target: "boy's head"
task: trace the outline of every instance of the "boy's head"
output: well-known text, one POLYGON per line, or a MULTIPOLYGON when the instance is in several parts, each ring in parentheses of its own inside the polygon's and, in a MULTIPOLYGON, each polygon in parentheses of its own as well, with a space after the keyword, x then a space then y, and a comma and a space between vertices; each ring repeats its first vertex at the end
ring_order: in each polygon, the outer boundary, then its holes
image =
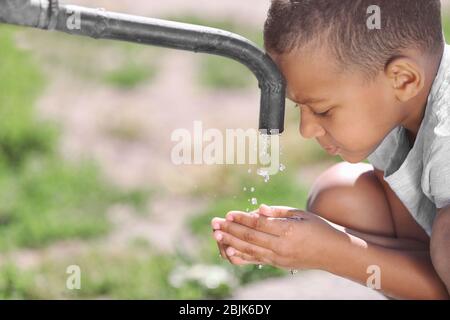
POLYGON ((401 124, 414 134, 423 116, 423 108, 435 75, 444 44, 440 12, 440 0, 272 0, 264 31, 265 49, 280 68, 287 81, 287 97, 300 105, 301 113, 300 133, 307 138, 316 138, 321 145, 333 154, 336 150, 348 162, 359 162, 366 158, 378 145, 389 131, 401 124))

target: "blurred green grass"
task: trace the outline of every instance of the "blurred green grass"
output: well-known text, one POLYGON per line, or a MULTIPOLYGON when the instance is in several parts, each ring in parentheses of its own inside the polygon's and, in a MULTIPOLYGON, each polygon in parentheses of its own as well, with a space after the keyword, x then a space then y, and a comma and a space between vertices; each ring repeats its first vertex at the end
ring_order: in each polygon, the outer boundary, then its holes
POLYGON ((75 165, 63 161, 56 157, 33 157, 19 170, 12 171, 5 167, 0 167, 0 251, 8 250, 20 247, 35 248, 43 247, 56 241, 72 239, 85 239, 96 238, 106 234, 110 229, 110 223, 106 215, 108 208, 115 203, 126 203, 134 207, 141 212, 150 194, 142 190, 122 191, 104 181, 99 173, 100 171, 93 163, 87 162, 75 165))
POLYGON ((443 18, 443 25, 444 33, 448 44, 449 42, 450 44, 450 14, 446 15, 444 13, 443 18))
POLYGON ((143 252, 130 251, 121 253, 93 250, 93 251, 68 258, 64 258, 57 261, 49 259, 36 268, 28 270, 23 270, 11 263, 0 266, 0 299, 7 299, 133 299, 200 299, 209 293, 194 283, 185 285, 181 288, 174 288, 169 282, 169 274, 176 264, 176 258, 147 250, 143 252), (77 290, 66 290, 66 282, 68 275, 66 271, 68 266, 72 265, 75 261, 81 272, 81 288, 77 290))
POLYGON ((3 80, 0 89, 0 164, 14 168, 18 167, 31 155, 37 153, 52 153, 56 139, 56 128, 49 124, 36 121, 36 115, 33 108, 34 101, 38 96, 42 90, 45 79, 34 64, 30 63, 31 57, 31 53, 17 50, 12 41, 12 33, 10 28, 2 27, 0 35, 0 75, 3 80))
POLYGON ((158 64, 160 56, 160 51, 164 49, 131 43, 109 40, 99 40, 76 36, 70 37, 62 33, 44 33, 38 30, 22 29, 19 34, 20 41, 35 49, 36 60, 45 66, 49 66, 48 70, 54 73, 59 73, 65 76, 69 75, 75 79, 90 83, 107 85, 117 89, 129 90, 146 83, 151 83, 159 72, 158 64))
POLYGON ((140 191, 123 192, 105 182, 93 163, 73 164, 57 155, 58 129, 53 123, 39 120, 34 108, 35 100, 42 91, 46 80, 30 53, 17 48, 13 39, 13 28, 0 27, 0 78, 5 79, 0 87, 0 251, 20 247, 41 247, 58 240, 98 237, 109 231, 109 223, 106 217, 106 209, 118 200, 137 206, 147 197, 139 195, 140 191))
POLYGON ((145 67, 139 66, 135 63, 126 63, 128 64, 119 65, 116 69, 111 71, 105 72, 104 77, 105 82, 119 88, 127 89, 131 89, 136 87, 140 84, 145 82, 154 77, 156 73, 156 70, 153 66, 149 67, 145 67))

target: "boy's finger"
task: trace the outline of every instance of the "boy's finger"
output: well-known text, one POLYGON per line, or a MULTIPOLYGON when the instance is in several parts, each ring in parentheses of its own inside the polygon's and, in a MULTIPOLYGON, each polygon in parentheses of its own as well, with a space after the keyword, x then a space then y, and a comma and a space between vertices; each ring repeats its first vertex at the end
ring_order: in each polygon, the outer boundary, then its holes
POLYGON ((213 229, 214 230, 218 230, 220 229, 220 225, 225 221, 225 219, 216 217, 211 220, 211 226, 213 229))
MULTIPOLYGON (((223 259, 228 260, 231 262, 230 258, 226 253, 227 246, 220 242, 215 239, 217 243, 218 249, 220 253, 220 255, 223 259)), ((214 236, 214 230, 213 232, 213 238, 214 236)))
POLYGON ((252 264, 261 264, 261 262, 257 260, 253 257, 245 253, 241 252, 237 250, 232 247, 228 247, 226 250, 226 254, 231 258, 232 257, 239 257, 239 258, 248 262, 252 264))
MULTIPOLYGON (((214 236, 214 231, 220 229, 220 225, 222 221, 226 221, 224 219, 218 218, 216 217, 211 220, 211 225, 213 233, 213 238, 214 236)), ((223 259, 228 259, 229 261, 229 257, 226 254, 224 246, 219 242, 217 242, 218 247, 220 254, 223 259)))
POLYGON ((236 211, 230 211, 226 214, 225 219, 228 221, 233 221, 233 216, 237 214, 252 215, 253 215, 257 214, 259 209, 257 209, 250 212, 236 211))
MULTIPOLYGON (((234 260, 237 258, 233 258, 233 254, 227 254, 228 246, 226 246, 220 242, 217 242, 218 247, 220 254, 223 259, 227 259, 230 263, 235 264, 236 264, 234 260)), ((213 232, 220 229, 220 225, 225 221, 225 219, 219 218, 213 218, 211 222, 211 224, 213 228, 213 232)), ((249 263, 244 263, 246 264, 255 263, 257 262, 253 262, 251 257, 242 253, 238 251, 235 252, 237 252, 236 256, 242 260, 244 260, 249 263)), ((239 260, 239 264, 244 264, 243 262, 238 259, 239 260)))
POLYGON ((217 244, 220 254, 223 259, 228 259, 224 246, 219 242, 217 242, 217 244))
POLYGON ((220 231, 215 231, 215 238, 220 242, 234 248, 235 249, 252 257, 258 261, 260 261, 264 264, 273 264, 270 262, 274 260, 274 254, 271 250, 257 246, 247 242, 241 240, 227 233, 220 231))
MULTIPOLYGON (((226 221, 221 225, 221 230, 231 235, 244 241, 258 246, 264 248, 268 249, 273 250, 276 242, 279 238, 278 236, 259 231, 238 223, 226 221)), ((276 230, 272 232, 276 232, 276 230)))
MULTIPOLYGON (((271 218, 255 213, 250 214, 244 213, 239 213, 235 212, 229 218, 227 215, 227 221, 222 222, 221 229, 228 232, 223 228, 229 227, 230 223, 238 224, 249 228, 255 230, 277 237, 286 233, 286 232, 289 227, 286 220, 271 218)), ((238 236, 231 231, 228 233, 231 233, 238 236)))
POLYGON ((233 256, 231 257, 230 258, 230 263, 234 265, 248 265, 253 264, 253 263, 243 259, 237 256, 233 256))
POLYGON ((283 206, 268 206, 264 204, 261 204, 258 211, 261 215, 264 215, 269 217, 278 218, 284 218, 291 217, 297 214, 302 211, 296 208, 289 207, 283 206))

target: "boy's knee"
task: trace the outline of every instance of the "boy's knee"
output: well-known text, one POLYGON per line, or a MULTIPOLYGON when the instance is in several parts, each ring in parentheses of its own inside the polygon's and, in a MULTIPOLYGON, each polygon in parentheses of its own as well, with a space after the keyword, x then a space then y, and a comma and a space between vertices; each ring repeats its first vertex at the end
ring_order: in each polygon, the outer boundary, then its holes
POLYGON ((432 262, 435 269, 438 274, 450 293, 450 261, 448 252, 448 248, 446 244, 446 239, 450 238, 450 216, 448 215, 441 214, 437 216, 433 225, 433 230, 430 243, 430 253, 432 262))
POLYGON ((335 212, 343 210, 347 210, 358 209, 364 200, 361 196, 364 190, 360 190, 371 186, 368 183, 374 182, 373 167, 370 165, 362 163, 358 164, 350 164, 345 162, 341 162, 329 168, 318 177, 310 190, 307 201, 307 210, 317 214, 322 215, 328 212, 335 212), (355 183, 358 179, 359 189, 355 190, 355 183))
POLYGON ((317 178, 310 191, 307 202, 307 210, 339 225, 363 232, 391 236, 395 235, 389 204, 382 186, 377 178, 372 166, 364 163, 354 164, 344 162, 333 166, 327 170, 317 178))

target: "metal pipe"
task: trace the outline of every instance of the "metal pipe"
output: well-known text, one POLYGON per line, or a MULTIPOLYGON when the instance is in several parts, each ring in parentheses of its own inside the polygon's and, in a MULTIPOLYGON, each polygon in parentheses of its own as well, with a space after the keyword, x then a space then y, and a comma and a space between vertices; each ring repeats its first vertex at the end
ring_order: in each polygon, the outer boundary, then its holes
POLYGON ((87 36, 97 39, 111 39, 197 52, 219 55, 233 59, 245 65, 251 70, 258 80, 261 93, 259 123, 259 130, 265 130, 268 134, 275 133, 282 133, 284 129, 285 101, 285 80, 270 57, 250 41, 236 34, 222 30, 208 27, 124 14, 105 11, 104 9, 94 9, 71 5, 61 5, 58 0, 0 0, 0 23, 5 23, 59 31, 74 35, 87 36))

